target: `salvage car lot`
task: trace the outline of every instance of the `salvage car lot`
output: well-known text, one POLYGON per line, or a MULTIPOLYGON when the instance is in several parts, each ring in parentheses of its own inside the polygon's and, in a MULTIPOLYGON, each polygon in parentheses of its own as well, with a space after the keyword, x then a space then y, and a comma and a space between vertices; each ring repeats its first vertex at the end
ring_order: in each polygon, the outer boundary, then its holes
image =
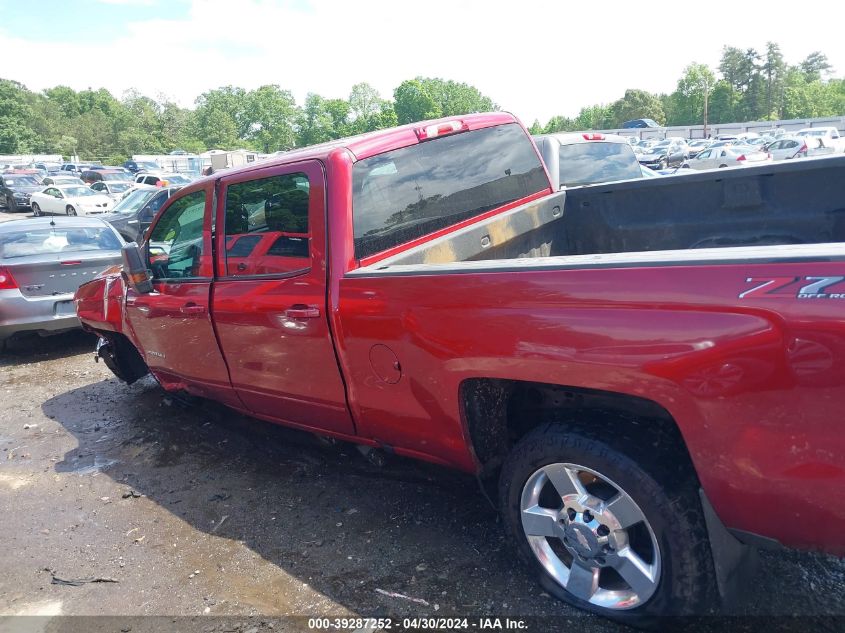
MULTIPOLYGON (((515 565, 499 523, 472 478, 395 457, 382 469, 365 462, 353 448, 323 445, 306 435, 237 415, 215 405, 185 406, 168 398, 149 377, 128 388, 92 360, 93 338, 78 332, 45 339, 28 337, 12 342, 0 361, 0 533, 4 534, 4 572, 0 581, 0 613, 283 616, 301 615, 542 617, 575 620, 579 631, 614 631, 621 627, 570 608, 546 596, 521 566, 515 565), (53 584, 54 578, 117 580, 74 586, 53 584), (426 605, 382 594, 380 590, 426 601, 426 605)), ((762 553, 761 568, 740 608, 742 613, 756 615, 845 615, 845 561, 806 553, 762 553)))

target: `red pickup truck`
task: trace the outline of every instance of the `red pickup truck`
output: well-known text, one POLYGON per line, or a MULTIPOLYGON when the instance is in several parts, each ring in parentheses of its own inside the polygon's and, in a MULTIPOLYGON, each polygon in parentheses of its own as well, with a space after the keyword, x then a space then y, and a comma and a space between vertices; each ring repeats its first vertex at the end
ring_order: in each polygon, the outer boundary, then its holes
POLYGON ((836 412, 845 402, 845 177, 845 157, 553 191, 546 168, 524 127, 509 114, 496 113, 425 122, 290 152, 276 159, 221 173, 184 187, 160 210, 143 244, 124 247, 124 265, 79 288, 75 302, 83 326, 99 335, 98 353, 119 378, 131 383, 150 371, 164 389, 210 398, 258 418, 475 473, 485 486, 495 481, 505 528, 548 591, 580 607, 620 619, 708 611, 735 586, 752 546, 779 544, 845 554, 845 432, 836 412))

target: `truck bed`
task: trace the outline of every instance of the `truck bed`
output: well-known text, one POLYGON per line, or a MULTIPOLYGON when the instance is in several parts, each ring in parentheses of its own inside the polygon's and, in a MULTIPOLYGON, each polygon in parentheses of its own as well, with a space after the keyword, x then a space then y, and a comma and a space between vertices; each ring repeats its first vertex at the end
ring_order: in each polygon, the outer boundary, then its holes
POLYGON ((845 156, 832 158, 798 160, 778 164, 589 186, 567 190, 431 241, 373 265, 378 270, 410 265, 625 253, 756 246, 837 243, 845 241, 845 156))

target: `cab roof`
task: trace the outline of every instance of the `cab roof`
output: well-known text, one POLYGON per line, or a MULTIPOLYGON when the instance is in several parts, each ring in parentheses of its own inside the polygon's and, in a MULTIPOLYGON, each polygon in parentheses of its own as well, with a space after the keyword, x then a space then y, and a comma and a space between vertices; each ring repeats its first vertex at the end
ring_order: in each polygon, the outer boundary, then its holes
POLYGON ((475 130, 498 125, 520 122, 512 114, 504 112, 469 114, 417 122, 401 126, 334 140, 320 144, 278 153, 272 157, 237 168, 223 170, 194 182, 196 183, 219 178, 221 173, 227 176, 310 159, 325 160, 333 152, 339 149, 345 149, 352 153, 356 160, 360 160, 389 151, 416 144, 420 142, 417 131, 430 126, 458 121, 465 126, 467 130, 475 130))

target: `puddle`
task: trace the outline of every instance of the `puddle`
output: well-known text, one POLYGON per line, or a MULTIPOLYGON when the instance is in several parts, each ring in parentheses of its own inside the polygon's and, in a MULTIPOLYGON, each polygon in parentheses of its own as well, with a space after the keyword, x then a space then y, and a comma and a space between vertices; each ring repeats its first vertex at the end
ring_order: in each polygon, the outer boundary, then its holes
MULTIPOLYGON (((87 475, 96 473, 106 469, 118 463, 117 460, 107 458, 99 455, 95 455, 92 463, 77 466, 67 472, 79 475, 87 475)), ((80 459, 79 462, 86 462, 90 460, 86 459, 80 459)))

